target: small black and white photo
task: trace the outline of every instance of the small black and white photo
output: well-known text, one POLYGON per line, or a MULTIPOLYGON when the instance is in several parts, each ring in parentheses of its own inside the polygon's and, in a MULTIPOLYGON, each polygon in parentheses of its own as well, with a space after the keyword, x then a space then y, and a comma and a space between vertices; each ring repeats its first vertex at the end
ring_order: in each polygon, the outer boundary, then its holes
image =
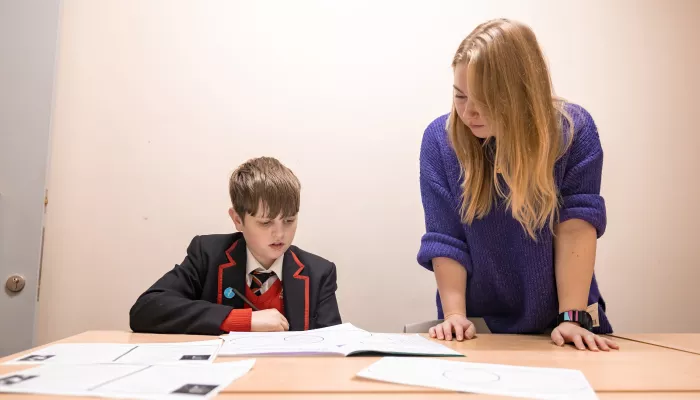
POLYGON ((45 355, 33 354, 35 355, 30 355, 26 357, 20 359, 17 361, 30 362, 43 362, 55 356, 56 355, 45 355))
POLYGON ((204 361, 209 360, 210 356, 211 355, 184 355, 179 359, 182 361, 204 361))
POLYGON ((37 375, 12 375, 4 378, 0 378, 0 386, 8 386, 16 384, 27 380, 32 379, 37 377, 37 375))
POLYGON ((181 387, 172 393, 195 395, 202 396, 208 395, 207 394, 218 387, 216 385, 190 384, 186 384, 181 387))

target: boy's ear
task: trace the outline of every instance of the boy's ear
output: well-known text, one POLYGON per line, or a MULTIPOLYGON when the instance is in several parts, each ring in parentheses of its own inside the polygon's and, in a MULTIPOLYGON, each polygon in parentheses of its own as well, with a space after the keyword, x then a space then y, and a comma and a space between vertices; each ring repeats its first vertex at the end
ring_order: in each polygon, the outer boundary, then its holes
POLYGON ((242 230, 244 223, 243 219, 237 214, 233 208, 230 208, 228 213, 238 231, 242 231, 242 230))

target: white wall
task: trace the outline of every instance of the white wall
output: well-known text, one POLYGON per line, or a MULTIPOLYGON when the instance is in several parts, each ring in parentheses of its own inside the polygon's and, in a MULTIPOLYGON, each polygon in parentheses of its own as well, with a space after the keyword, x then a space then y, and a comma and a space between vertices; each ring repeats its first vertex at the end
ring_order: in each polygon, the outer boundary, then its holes
POLYGON ((691 173, 699 170, 698 137, 690 122, 695 108, 689 97, 699 83, 700 56, 697 44, 700 5, 692 0, 671 2, 597 1, 573 4, 555 1, 505 2, 424 1, 413 4, 401 1, 109 1, 69 0, 64 4, 58 73, 48 219, 38 337, 47 341, 89 329, 128 329, 128 310, 138 294, 184 257, 185 248, 194 234, 232 231, 227 215, 227 175, 242 161, 262 154, 278 157, 298 174, 302 183, 302 211, 296 244, 336 262, 339 268, 339 301, 344 319, 371 330, 398 331, 405 322, 434 318, 434 278, 414 261, 424 227, 418 184, 418 152, 423 129, 433 118, 448 111, 451 99, 451 58, 459 42, 479 22, 503 15, 532 24, 551 62, 557 93, 588 107, 599 125, 606 154, 603 189, 609 205, 609 231, 600 243, 597 270, 615 327, 622 331, 700 331, 697 315, 698 248, 691 239, 700 213, 691 204, 698 192, 691 173))

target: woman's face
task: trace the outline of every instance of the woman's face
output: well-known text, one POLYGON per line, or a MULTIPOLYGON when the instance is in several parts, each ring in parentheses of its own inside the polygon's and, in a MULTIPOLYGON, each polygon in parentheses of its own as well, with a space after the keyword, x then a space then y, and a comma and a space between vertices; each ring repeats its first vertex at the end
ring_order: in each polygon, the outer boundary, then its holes
POLYGON ((454 82, 453 87, 455 108, 463 123, 468 126, 472 133, 476 136, 483 139, 493 136, 490 131, 487 121, 483 114, 469 97, 467 83, 467 64, 458 64, 454 69, 454 82))

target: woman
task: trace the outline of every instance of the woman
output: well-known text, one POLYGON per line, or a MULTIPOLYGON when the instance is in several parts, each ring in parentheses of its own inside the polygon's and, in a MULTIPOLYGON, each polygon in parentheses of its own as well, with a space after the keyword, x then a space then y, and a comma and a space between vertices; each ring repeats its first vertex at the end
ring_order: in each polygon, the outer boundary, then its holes
POLYGON ((596 335, 613 332, 593 273, 597 238, 603 234, 606 224, 605 204, 600 192, 603 153, 595 124, 590 115, 581 107, 563 102, 553 96, 549 72, 534 33, 529 27, 514 21, 499 19, 481 24, 461 43, 454 57, 454 100, 451 113, 433 121, 424 132, 420 158, 420 180, 426 227, 418 257, 419 263, 436 274, 438 317, 445 321, 429 329, 431 336, 440 339, 469 339, 476 333, 469 317, 482 317, 493 333, 543 333, 549 331, 555 344, 573 343, 578 349, 607 350, 618 347, 612 340, 596 335))

